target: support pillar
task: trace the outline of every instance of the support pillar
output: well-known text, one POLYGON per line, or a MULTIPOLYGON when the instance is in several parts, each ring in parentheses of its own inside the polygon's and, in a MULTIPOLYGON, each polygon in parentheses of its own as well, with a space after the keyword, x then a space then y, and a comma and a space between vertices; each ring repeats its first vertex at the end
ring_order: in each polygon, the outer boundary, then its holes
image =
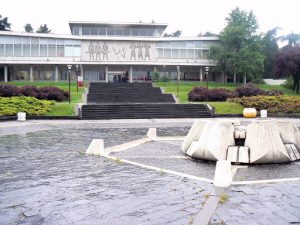
POLYGON ((233 80, 235 84, 236 82, 236 74, 234 72, 234 77, 233 80))
POLYGON ((4 82, 8 82, 8 67, 6 64, 4 67, 4 82))
POLYGON ((203 69, 204 68, 200 67, 200 82, 204 81, 203 80, 203 69))
POLYGON ((34 78, 33 77, 33 67, 34 66, 30 65, 30 82, 33 82, 34 78))
POLYGON ((224 83, 225 83, 225 77, 224 72, 221 72, 221 82, 224 83))
POLYGON ((228 84, 227 83, 227 73, 224 73, 224 83, 228 84))
POLYGON ((107 84, 109 80, 108 79, 108 66, 105 66, 105 81, 107 84))
POLYGON ((58 82, 59 78, 59 74, 58 65, 55 65, 55 81, 58 82))
POLYGON ((133 76, 133 70, 132 66, 130 66, 129 77, 129 82, 132 83, 133 82, 133 78, 132 80, 133 76))

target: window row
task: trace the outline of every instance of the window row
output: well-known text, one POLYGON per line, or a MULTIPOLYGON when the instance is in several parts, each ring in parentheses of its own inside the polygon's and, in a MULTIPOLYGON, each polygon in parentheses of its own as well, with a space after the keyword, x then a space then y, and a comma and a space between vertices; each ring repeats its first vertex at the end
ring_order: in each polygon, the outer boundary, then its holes
POLYGON ((157 48, 210 48, 210 46, 218 44, 217 43, 217 41, 163 41, 161 42, 157 42, 156 45, 157 48))
POLYGON ((83 27, 78 26, 74 26, 73 29, 73 34, 76 35, 92 35, 99 36, 97 35, 112 36, 159 36, 161 35, 163 31, 162 29, 154 28, 130 28, 116 27, 86 26, 81 26, 83 27))
POLYGON ((81 53, 81 41, 62 39, 45 38, 25 37, 2 36, 0 39, 0 57, 80 57, 81 53))
POLYGON ((207 49, 157 49, 158 53, 158 58, 161 59, 192 59, 190 60, 197 59, 206 59, 208 58, 209 50, 207 49))

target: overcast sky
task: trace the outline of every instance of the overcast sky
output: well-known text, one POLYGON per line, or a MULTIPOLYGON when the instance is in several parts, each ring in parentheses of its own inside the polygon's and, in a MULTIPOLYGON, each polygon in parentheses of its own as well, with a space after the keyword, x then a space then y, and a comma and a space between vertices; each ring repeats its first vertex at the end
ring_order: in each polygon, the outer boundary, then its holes
POLYGON ((207 31, 215 33, 219 33, 225 25, 225 18, 231 10, 236 7, 248 11, 252 10, 256 16, 260 26, 259 31, 264 32, 278 26, 284 29, 280 32, 284 34, 292 32, 300 33, 300 0, 285 0, 283 1, 259 0, 172 0, 83 0, 79 1, 55 0, 2 0, 0 15, 8 17, 14 31, 23 31, 25 23, 31 23, 36 30, 40 24, 47 24, 53 33, 62 34, 70 34, 68 21, 95 21, 148 22, 152 21, 169 24, 166 32, 173 32, 177 30, 181 30, 184 36, 196 36, 199 32, 203 33, 207 31))

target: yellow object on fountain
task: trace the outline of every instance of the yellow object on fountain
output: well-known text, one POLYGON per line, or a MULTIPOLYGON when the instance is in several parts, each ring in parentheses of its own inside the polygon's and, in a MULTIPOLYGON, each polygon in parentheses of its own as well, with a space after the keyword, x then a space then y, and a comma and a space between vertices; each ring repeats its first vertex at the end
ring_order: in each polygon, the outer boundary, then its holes
POLYGON ((245 108, 243 111, 243 116, 246 118, 255 118, 257 116, 257 112, 255 108, 245 108))

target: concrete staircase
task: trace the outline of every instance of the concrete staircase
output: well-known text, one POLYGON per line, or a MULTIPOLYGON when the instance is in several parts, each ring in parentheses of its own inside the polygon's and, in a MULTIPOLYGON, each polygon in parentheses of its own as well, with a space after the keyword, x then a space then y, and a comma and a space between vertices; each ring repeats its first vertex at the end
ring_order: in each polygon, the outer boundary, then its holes
POLYGON ((82 106, 81 111, 81 119, 139 119, 162 118, 194 118, 213 117, 213 112, 206 104, 175 104, 175 100, 171 94, 163 94, 160 88, 153 87, 151 83, 90 83, 89 92, 87 95, 87 104, 82 106))

